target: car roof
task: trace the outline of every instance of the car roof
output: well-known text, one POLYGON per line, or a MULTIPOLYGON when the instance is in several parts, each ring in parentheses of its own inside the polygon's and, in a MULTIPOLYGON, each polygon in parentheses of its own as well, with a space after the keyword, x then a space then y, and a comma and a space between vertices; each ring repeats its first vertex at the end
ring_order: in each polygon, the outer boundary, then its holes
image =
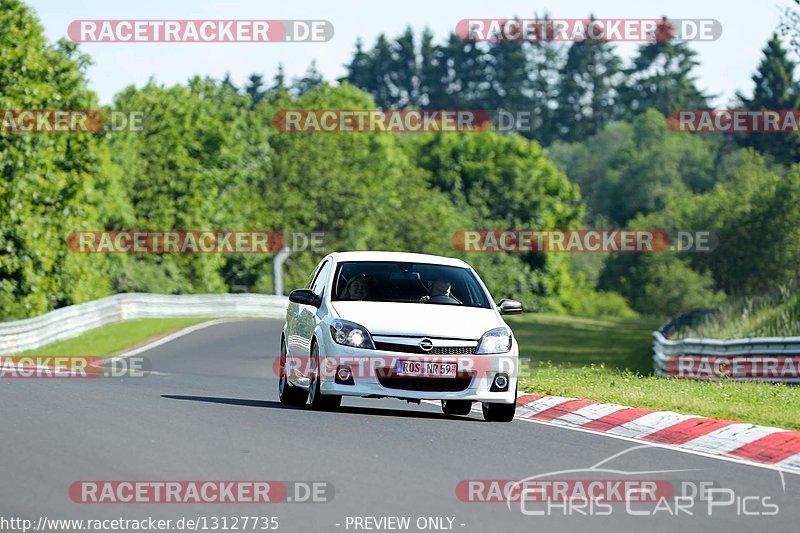
POLYGON ((355 261, 382 261, 424 263, 453 266, 465 268, 470 268, 468 264, 460 259, 427 254, 401 252, 381 251, 357 251, 353 252, 337 252, 330 255, 336 262, 355 261))

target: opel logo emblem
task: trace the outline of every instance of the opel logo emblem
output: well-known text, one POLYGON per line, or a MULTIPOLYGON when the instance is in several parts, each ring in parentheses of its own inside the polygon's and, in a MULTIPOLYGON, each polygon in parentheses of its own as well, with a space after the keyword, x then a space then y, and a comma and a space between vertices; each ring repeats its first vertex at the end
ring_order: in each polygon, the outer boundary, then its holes
POLYGON ((419 348, 425 352, 429 352, 433 350, 433 344, 431 340, 426 338, 427 339, 422 339, 419 343, 419 348))

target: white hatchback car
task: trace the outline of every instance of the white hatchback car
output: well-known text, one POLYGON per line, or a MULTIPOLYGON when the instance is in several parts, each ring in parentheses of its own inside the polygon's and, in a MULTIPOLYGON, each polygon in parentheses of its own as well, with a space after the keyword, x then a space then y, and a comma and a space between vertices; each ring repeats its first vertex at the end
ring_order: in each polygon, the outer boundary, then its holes
POLYGON ((305 288, 292 291, 281 341, 279 392, 282 403, 297 405, 309 404, 313 409, 337 409, 343 396, 376 398, 393 397, 418 403, 422 400, 440 400, 445 414, 467 415, 475 401, 482 402, 483 417, 489 421, 512 421, 516 408, 518 345, 510 329, 500 314, 522 313, 522 304, 513 300, 503 300, 496 306, 482 281, 469 265, 458 259, 421 254, 390 252, 345 252, 329 254, 319 263, 305 288))

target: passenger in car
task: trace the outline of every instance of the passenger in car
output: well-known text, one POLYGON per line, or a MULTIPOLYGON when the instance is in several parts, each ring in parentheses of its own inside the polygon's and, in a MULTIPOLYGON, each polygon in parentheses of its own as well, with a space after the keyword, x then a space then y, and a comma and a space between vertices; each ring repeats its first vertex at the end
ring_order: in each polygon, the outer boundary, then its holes
POLYGON ((342 297, 351 300, 364 300, 368 298, 369 292, 369 285, 368 281, 364 275, 358 275, 349 280, 343 292, 342 297))

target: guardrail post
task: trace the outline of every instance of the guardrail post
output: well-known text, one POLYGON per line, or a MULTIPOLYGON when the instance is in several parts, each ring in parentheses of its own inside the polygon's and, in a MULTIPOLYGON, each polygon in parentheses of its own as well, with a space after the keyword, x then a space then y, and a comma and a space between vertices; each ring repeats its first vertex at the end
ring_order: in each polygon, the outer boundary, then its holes
POLYGON ((283 264, 291 253, 290 247, 283 247, 275 256, 273 263, 273 278, 274 294, 281 296, 283 295, 283 264))

